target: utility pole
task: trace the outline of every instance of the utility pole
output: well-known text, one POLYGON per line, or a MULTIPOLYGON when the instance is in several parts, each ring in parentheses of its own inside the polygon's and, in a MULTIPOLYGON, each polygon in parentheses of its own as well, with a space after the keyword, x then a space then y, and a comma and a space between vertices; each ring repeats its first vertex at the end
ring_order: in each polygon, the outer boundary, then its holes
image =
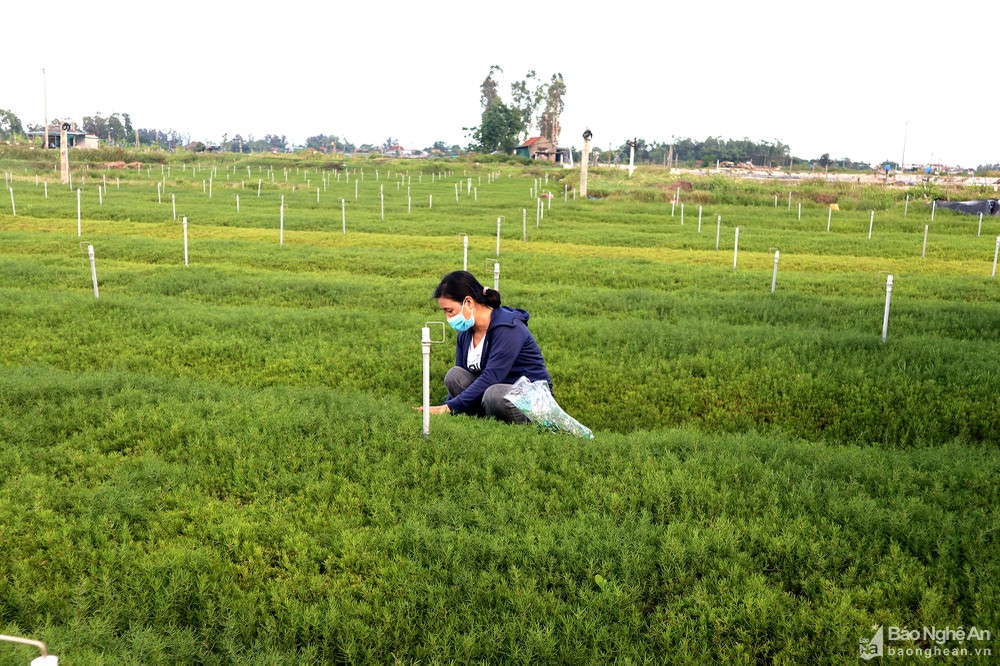
POLYGON ((587 194, 587 172, 590 155, 590 140, 592 137, 592 132, 587 128, 582 135, 584 140, 583 151, 581 158, 581 177, 580 192, 582 197, 586 198, 587 194))

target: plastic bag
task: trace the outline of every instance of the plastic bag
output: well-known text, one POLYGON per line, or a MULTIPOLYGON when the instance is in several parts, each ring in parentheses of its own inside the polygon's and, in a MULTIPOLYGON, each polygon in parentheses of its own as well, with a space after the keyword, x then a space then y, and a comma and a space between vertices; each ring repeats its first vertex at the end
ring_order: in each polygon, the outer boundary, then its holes
POLYGON ((543 380, 532 382, 522 375, 504 397, 516 407, 533 423, 537 424, 541 428, 555 432, 564 432, 582 438, 593 439, 594 435, 591 430, 569 415, 558 405, 551 393, 547 382, 543 380))

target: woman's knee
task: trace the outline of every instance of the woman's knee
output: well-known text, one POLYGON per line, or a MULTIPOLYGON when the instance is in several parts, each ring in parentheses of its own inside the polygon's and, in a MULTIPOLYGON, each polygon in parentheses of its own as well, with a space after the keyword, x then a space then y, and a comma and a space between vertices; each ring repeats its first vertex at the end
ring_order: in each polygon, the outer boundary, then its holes
POLYGON ((446 374, 444 381, 445 386, 448 392, 452 396, 456 396, 463 392, 475 379, 474 375, 465 369, 454 365, 446 374))

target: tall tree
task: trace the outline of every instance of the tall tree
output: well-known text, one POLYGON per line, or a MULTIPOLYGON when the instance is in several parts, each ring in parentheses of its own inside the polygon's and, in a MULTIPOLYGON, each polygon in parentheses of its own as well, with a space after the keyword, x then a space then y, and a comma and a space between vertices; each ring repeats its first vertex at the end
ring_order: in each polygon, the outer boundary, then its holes
POLYGON ((502 68, 498 65, 494 65, 490 67, 489 73, 480 86, 481 94, 481 106, 485 109, 489 107, 500 100, 498 92, 498 85, 494 75, 503 72, 502 68))
POLYGON ((539 119, 539 128, 542 136, 557 145, 560 132, 559 118, 564 109, 563 97, 566 92, 566 86, 561 73, 552 75, 551 80, 545 88, 545 108, 539 119))
POLYGON ((523 133, 526 137, 532 127, 532 121, 544 95, 544 85, 538 83, 535 70, 529 70, 524 79, 511 83, 511 95, 513 106, 520 114, 524 128, 523 133))
POLYGON ((481 125, 473 129, 473 138, 475 142, 472 148, 484 153, 499 152, 510 155, 519 142, 519 137, 523 127, 521 116, 517 109, 508 106, 498 99, 483 111, 481 125))
POLYGON ((14 135, 19 135, 25 133, 20 119, 11 111, 0 108, 0 137, 5 138, 9 138, 14 135))

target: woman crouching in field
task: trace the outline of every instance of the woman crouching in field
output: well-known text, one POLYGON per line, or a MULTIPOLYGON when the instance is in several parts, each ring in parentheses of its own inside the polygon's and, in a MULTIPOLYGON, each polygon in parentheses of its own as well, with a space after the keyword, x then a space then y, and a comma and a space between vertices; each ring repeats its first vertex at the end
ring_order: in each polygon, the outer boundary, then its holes
POLYGON ((433 294, 452 327, 458 331, 455 366, 448 371, 444 380, 449 396, 443 405, 430 407, 430 414, 461 413, 492 417, 506 422, 527 423, 527 417, 504 397, 519 377, 525 376, 532 381, 545 380, 551 386, 551 380, 539 347, 526 326, 529 316, 526 311, 501 305, 500 292, 484 287, 469 271, 455 271, 444 276, 433 294))

